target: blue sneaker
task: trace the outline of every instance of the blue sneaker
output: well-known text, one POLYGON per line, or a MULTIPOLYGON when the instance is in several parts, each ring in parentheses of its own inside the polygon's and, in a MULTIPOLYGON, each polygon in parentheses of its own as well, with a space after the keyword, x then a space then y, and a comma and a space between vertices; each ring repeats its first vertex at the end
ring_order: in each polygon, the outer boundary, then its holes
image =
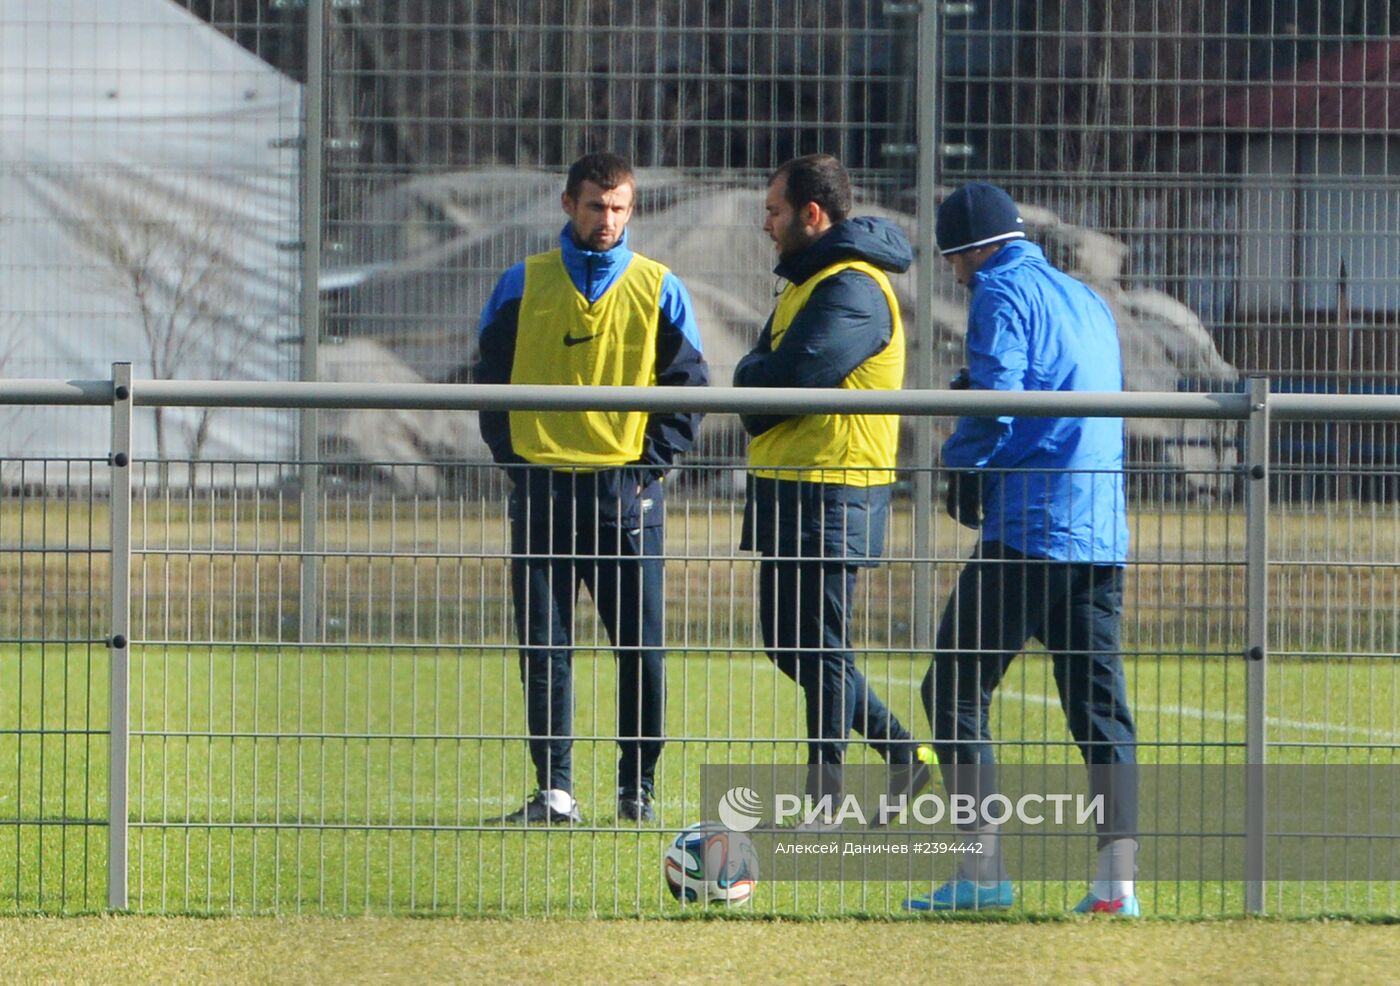
POLYGON ((1119 917, 1136 918, 1142 916, 1139 900, 1132 894, 1110 900, 1102 899, 1090 892, 1072 909, 1072 913, 1091 914, 1107 914, 1119 917))
POLYGON ((1012 906, 1014 899, 1013 887, 1009 880, 1002 880, 992 887, 984 887, 974 881, 958 879, 946 882, 928 895, 921 895, 905 900, 901 906, 906 910, 921 912, 932 911, 964 911, 1004 909, 1012 906))

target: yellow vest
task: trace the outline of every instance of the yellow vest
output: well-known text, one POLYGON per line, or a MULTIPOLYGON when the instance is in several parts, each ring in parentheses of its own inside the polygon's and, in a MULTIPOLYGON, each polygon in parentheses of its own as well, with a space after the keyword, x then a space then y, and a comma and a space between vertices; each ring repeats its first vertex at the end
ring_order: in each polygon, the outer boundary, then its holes
MULTIPOLYGON (((642 386, 655 384, 656 341, 662 285, 667 267, 634 253, 626 269, 599 299, 590 304, 571 281, 559 249, 526 258, 524 290, 519 309, 516 345, 511 374, 511 383, 590 386, 642 386)), ((648 413, 639 411, 511 411, 509 415, 512 448, 528 462, 559 467, 595 468, 636 462, 643 452, 648 413)))
MULTIPOLYGON (((899 416, 878 414, 816 414, 790 418, 751 440, 748 453, 749 469, 759 477, 867 487, 895 482, 899 416)), ((850 260, 834 263, 800 284, 789 284, 780 297, 772 317, 771 339, 774 350, 820 281, 850 268, 869 275, 879 285, 889 306, 893 323, 890 343, 851 372, 839 385, 844 389, 901 389, 905 364, 905 344, 900 309, 885 272, 863 261, 850 260)))

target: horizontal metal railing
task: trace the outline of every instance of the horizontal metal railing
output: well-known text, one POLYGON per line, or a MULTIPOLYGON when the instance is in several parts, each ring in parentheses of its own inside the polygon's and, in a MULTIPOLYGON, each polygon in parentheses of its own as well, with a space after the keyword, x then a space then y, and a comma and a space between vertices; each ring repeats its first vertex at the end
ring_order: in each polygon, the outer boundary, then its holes
MULTIPOLYGON (((1162 747, 1239 749, 1251 764, 1267 760, 1270 732, 1297 729, 1293 718, 1270 713, 1267 699, 1269 631, 1275 617, 1269 592, 1269 426, 1274 421, 1400 421, 1400 397, 1269 394, 1264 381, 1252 381, 1248 393, 1186 394, 1181 393, 1061 394, 933 391, 757 390, 722 388, 592 388, 294 383, 277 384, 224 381, 131 381, 121 366, 111 381, 0 380, 0 404, 62 404, 113 408, 113 446, 108 452, 114 498, 129 498, 136 461, 125 416, 134 408, 168 406, 494 410, 514 409, 675 410, 721 413, 807 413, 832 410, 929 416, 974 415, 1143 417, 1247 422, 1237 460, 1226 467, 1244 490, 1241 539, 1217 558, 1209 552, 1188 562, 1206 584, 1244 573, 1243 612, 1235 655, 1242 661, 1243 729, 1234 739, 1178 736, 1162 747)), ((132 831, 206 829, 483 832, 479 822, 400 819, 268 818, 128 818, 131 786, 125 753, 143 743, 240 742, 276 747, 282 743, 451 744, 468 738, 459 728, 425 727, 406 734, 381 723, 288 725, 230 721, 194 728, 175 722, 132 722, 133 707, 149 683, 130 681, 126 658, 134 632, 140 645, 163 651, 178 647, 211 650, 273 644, 294 655, 329 646, 373 661, 379 641, 346 636, 346 640, 266 638, 256 625, 246 637, 210 622, 203 628, 144 624, 144 632, 127 627, 137 593, 171 591, 147 581, 139 588, 117 576, 140 558, 161 578, 204 557, 244 571, 272 561, 348 565, 489 565, 499 549, 490 544, 386 543, 304 544, 297 541, 133 544, 129 513, 113 508, 109 543, 88 546, 112 571, 107 609, 114 625, 102 639, 109 645, 111 715, 108 727, 111 778, 107 824, 108 907, 127 907, 132 831)), ((1266 868, 1264 790, 1250 789, 1247 840, 1250 867, 1244 895, 1246 910, 1263 910, 1266 868)), ((918 524, 911 520, 907 552, 887 566, 916 581, 910 599, 925 599, 929 586, 916 583, 922 570, 955 562, 917 544, 918 524)), ((736 561, 732 552, 701 543, 675 556, 689 566, 685 579, 736 561)), ((682 728, 674 733, 677 745, 726 742, 752 750, 777 740, 682 728)), ((734 637, 695 639, 676 645, 706 661, 754 644, 734 637)), ((409 631, 384 643, 414 661, 456 644, 420 639, 409 631)), ((1346 736, 1346 748, 1394 752, 1396 744, 1368 727, 1360 737, 1346 736)), ((888 659, 910 659, 923 648, 915 634, 908 643, 887 639, 879 646, 888 659)), ((1188 565, 1184 552, 1139 560, 1144 568, 1188 565)), ((1360 571, 1387 563, 1336 558, 1328 569, 1360 571)), ((605 744, 610 736, 596 725, 578 730, 579 743, 605 744)), ((61 552, 43 543, 15 550, 32 561, 61 552)), ((77 739, 99 733, 90 723, 73 722, 60 731, 77 739)), ((524 738, 518 727, 492 730, 493 743, 524 738)), ((932 449, 909 473, 930 480, 932 449)), ((20 725, 3 733, 19 738, 54 731, 20 725)), ((581 655, 607 651, 595 640, 579 642, 581 655)), ((1184 715, 1178 703, 1162 701, 1157 714, 1184 715)), ((506 648, 508 635, 472 645, 506 648)), ((61 640, 30 629, 22 640, 61 640)), ((690 617, 711 623, 720 616, 707 610, 690 617)), ((685 606, 706 607, 703 591, 685 606)), ((912 518, 931 505, 911 502, 912 518)), ((579 833, 612 831, 591 825, 579 833)), ((146 756, 134 757, 148 771, 146 756)))
MULTIPOLYGON (((1186 420, 1246 420, 1255 409, 1245 393, 982 392, 939 390, 859 391, 839 389, 594 387, 585 389, 549 385, 405 384, 152 380, 132 382, 132 403, 138 407, 174 407, 472 410, 644 410, 729 413, 814 413, 837 407, 850 413, 1048 417, 1067 416, 1182 419, 1186 420)), ((1274 421, 1400 421, 1400 395, 1270 394, 1265 399, 1274 421)), ((0 405, 39 404, 101 407, 112 402, 114 385, 110 380, 0 380, 0 405)))

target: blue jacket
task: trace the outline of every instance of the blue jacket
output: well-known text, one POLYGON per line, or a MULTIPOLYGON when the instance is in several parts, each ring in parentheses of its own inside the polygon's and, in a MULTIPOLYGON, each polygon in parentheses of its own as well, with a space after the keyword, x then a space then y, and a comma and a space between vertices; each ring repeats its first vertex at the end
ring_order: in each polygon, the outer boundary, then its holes
MULTIPOLYGON (((994 418, 962 418, 941 451, 944 464, 952 469, 983 469, 982 540, 1003 543, 1028 556, 1103 564, 1122 564, 1127 560, 1128 540, 1123 472, 1124 438, 1122 418, 1020 418, 1003 416, 994 418)), ((1122 364, 1115 320, 1104 301, 1088 287, 1050 265, 1039 247, 1027 241, 1013 241, 1002 247, 973 275, 966 345, 971 387, 988 391, 1113 392, 1122 391, 1122 364)))
MULTIPOLYGON (((656 383, 660 386, 703 386, 708 384, 708 372, 690 297, 680 279, 668 272, 663 280, 657 331, 656 383)), ((479 356, 473 377, 477 383, 510 383, 516 343, 519 309, 525 286, 525 265, 522 261, 507 269, 497 283, 479 319, 479 356)), ((632 257, 627 230, 615 247, 602 253, 581 248, 575 242, 567 224, 559 236, 563 262, 576 289, 591 303, 601 297, 626 269, 632 257)), ((695 413, 654 413, 648 416, 643 454, 638 462, 647 483, 660 477, 676 458, 693 445, 702 415, 695 413)), ((482 436, 497 463, 511 466, 525 461, 512 449, 508 411, 482 411, 479 416, 482 436)))

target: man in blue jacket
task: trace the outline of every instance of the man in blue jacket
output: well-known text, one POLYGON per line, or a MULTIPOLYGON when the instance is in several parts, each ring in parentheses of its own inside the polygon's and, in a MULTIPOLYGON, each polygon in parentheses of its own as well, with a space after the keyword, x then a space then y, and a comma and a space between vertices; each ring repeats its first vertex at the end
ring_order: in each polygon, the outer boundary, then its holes
MULTIPOLYGON (((572 658, 574 611, 579 583, 586 585, 617 656, 619 766, 616 816, 623 821, 654 821, 655 772, 664 730, 663 475, 695 439, 701 415, 684 413, 549 411, 480 412, 481 436, 510 477, 511 586, 537 791, 522 808, 495 821, 532 824, 582 822, 572 779, 572 658)), ((556 249, 530 257, 501 276, 479 320, 480 355, 474 378, 483 383, 595 386, 705 386, 709 379, 689 296, 681 281, 662 265, 630 250, 626 229, 633 207, 635 180, 628 162, 613 153, 587 154, 571 166, 560 202, 568 219, 556 249)))
MULTIPOLYGON (((1129 709, 1120 644, 1122 596, 1128 541, 1123 473, 1124 439, 1121 418, 963 417, 942 449, 943 464, 953 472, 947 508, 958 522, 982 529, 979 547, 962 572, 941 619, 933 663, 923 683, 923 696, 933 729, 934 745, 949 792, 972 792, 977 801, 998 790, 987 714, 993 691, 1028 638, 1040 640, 1052 656, 1054 677, 1070 731, 1088 767, 1091 794, 1104 796, 1107 815, 1098 827, 1099 865, 1089 893, 1074 910, 1136 916, 1140 910, 1133 886, 1137 820, 1135 726, 1129 709)), ((1089 288, 1050 265, 1040 248, 1024 239, 1024 223, 1013 200, 997 186, 974 182, 951 193, 937 210, 936 235, 939 248, 971 295, 966 341, 967 383, 972 389, 1010 391, 1121 391, 1122 365, 1115 321, 1105 303, 1089 288)), ((982 820, 965 830, 980 852, 966 855, 955 877, 929 894, 905 902, 914 911, 1010 907, 1014 893, 1001 862, 996 825, 982 820)))
MULTIPOLYGON (((876 565, 882 553, 898 443, 897 415, 839 414, 743 417, 750 437, 748 494, 741 548, 760 552, 759 620, 769 658, 804 690, 808 740, 808 795, 819 797, 840 792, 845 746, 853 727, 891 764, 891 789, 896 795, 914 793, 930 775, 917 761, 910 734, 884 704, 855 665, 848 619, 859 569, 876 565)), ((848 173, 833 156, 812 155, 784 163, 769 179, 764 229, 773 240, 780 260, 774 272, 788 282, 754 349, 735 368, 734 386, 869 389, 900 389, 906 354, 901 315, 886 272, 904 272, 913 260, 910 246, 900 227, 881 218, 849 218, 852 198, 848 173)))

